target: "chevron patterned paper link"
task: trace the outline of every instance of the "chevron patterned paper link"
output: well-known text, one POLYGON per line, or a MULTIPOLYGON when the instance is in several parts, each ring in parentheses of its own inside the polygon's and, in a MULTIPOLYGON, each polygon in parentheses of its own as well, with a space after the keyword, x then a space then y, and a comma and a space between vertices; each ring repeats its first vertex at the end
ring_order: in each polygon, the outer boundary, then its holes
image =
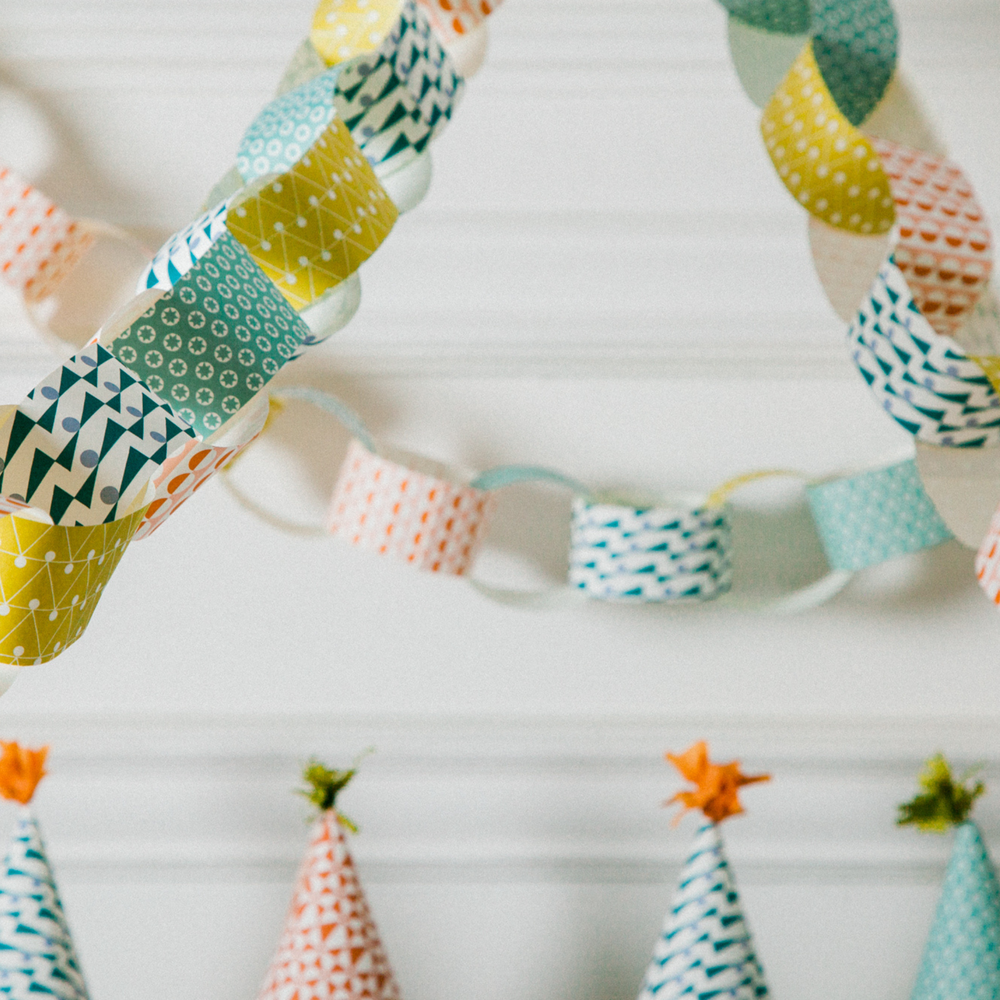
POLYGON ((287 362, 300 355, 310 330, 260 270, 243 245, 226 230, 177 284, 108 345, 116 357, 138 374, 151 389, 178 407, 178 415, 193 429, 188 433, 204 438, 216 432, 253 399, 287 362))
POLYGON ((126 517, 101 525, 72 527, 54 526, 15 516, 0 517, 0 662, 18 666, 44 662, 60 654, 82 635, 112 574, 144 516, 145 507, 126 517))
POLYGON ((354 272, 381 244, 398 218, 397 210, 342 121, 334 120, 305 157, 293 169, 239 197, 227 215, 227 226, 295 310, 305 308, 354 272))
POLYGON ((573 505, 569 575, 569 584, 591 597, 607 600, 659 601, 706 600, 724 593, 731 587, 730 529, 723 511, 700 508, 641 508, 574 498, 573 505))
POLYGON ((761 124, 762 135, 775 169, 788 190, 810 213, 830 225, 863 234, 887 233, 894 221, 893 201, 888 179, 870 141, 852 125, 838 108, 819 71, 813 53, 812 44, 808 42, 764 109, 761 124))
POLYGON ((309 37, 315 49, 327 64, 331 66, 377 49, 396 24, 404 0, 320 0, 315 12, 309 37))
POLYGON ((46 511, 56 525, 92 525, 115 520, 138 498, 154 471, 192 435, 190 428, 132 372, 100 344, 89 345, 34 387, 0 429, 0 453, 3 457, 0 493, 46 511))
POLYGON ((924 442, 944 446, 980 447, 1000 444, 1000 398, 983 369, 964 354, 953 340, 936 334, 917 307, 899 269, 890 257, 881 269, 869 295, 847 335, 852 359, 881 406, 904 428, 924 442))

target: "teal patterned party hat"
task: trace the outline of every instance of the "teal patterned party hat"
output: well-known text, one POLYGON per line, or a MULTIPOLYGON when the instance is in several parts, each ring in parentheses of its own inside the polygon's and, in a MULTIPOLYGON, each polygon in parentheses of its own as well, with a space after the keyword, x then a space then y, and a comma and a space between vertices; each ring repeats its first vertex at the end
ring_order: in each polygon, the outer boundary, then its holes
POLYGON ((958 825, 941 896, 911 1000, 996 1000, 1000 995, 1000 890, 994 868, 978 827, 970 820, 958 825))
POLYGON ((0 884, 0 995, 14 1000, 35 1000, 46 996, 66 1000, 87 1000, 88 994, 38 826, 29 806, 23 805, 9 850, 0 884))

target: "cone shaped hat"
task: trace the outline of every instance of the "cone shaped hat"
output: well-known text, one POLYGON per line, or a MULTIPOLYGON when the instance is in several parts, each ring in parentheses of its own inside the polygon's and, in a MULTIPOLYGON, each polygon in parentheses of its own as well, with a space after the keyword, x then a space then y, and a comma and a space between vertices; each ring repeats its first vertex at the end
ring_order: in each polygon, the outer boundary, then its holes
POLYGON ((958 826, 941 896, 911 1000, 996 1000, 1000 995, 1000 886, 979 829, 973 821, 966 821, 958 826))
POLYGON ((335 810, 324 811, 314 826, 312 840, 298 877, 282 936, 258 1000, 399 1000, 399 993, 361 887, 335 810))
POLYGON ((41 996, 57 997, 61 1000, 87 1000, 88 995, 40 832, 29 807, 25 805, 22 809, 0 880, 0 993, 13 1000, 37 1000, 41 996))
POLYGON ((708 822, 696 834, 692 852, 684 866, 673 902, 646 973, 639 1000, 672 1000, 683 997, 687 1000, 754 1000, 768 996, 768 991, 725 854, 719 826, 708 822))

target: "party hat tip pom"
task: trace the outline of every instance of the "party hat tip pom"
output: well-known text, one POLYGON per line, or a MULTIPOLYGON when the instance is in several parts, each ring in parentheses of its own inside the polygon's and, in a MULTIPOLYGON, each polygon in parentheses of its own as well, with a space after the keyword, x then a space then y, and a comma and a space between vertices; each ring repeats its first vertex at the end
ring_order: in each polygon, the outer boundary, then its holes
POLYGON ((313 756, 303 770, 303 779, 309 787, 297 789, 297 793, 308 799, 322 813, 332 810, 336 811, 337 818, 354 833, 358 832, 357 826, 346 816, 336 809, 336 797, 350 782, 356 773, 359 762, 370 750, 358 756, 348 770, 337 770, 329 768, 313 756))
POLYGON ((734 761, 724 764, 714 764, 710 762, 706 741, 698 741, 680 755, 666 753, 664 757, 677 768, 683 777, 697 786, 694 790, 679 792, 665 802, 665 807, 678 802, 685 807, 676 818, 675 823, 690 809, 700 809, 709 820, 716 823, 744 811, 738 797, 738 788, 751 784, 770 780, 771 774, 746 775, 741 772, 739 761, 734 761))
POLYGON ((967 820, 975 802, 986 790, 982 780, 970 781, 981 768, 973 767, 957 778, 953 776, 950 765, 941 753, 937 753, 926 761, 918 779, 922 790, 909 801, 898 806, 897 825, 915 824, 920 830, 940 833, 967 820))
POLYGON ((7 799, 26 805, 31 801, 37 786, 43 776, 47 773, 44 766, 49 747, 45 746, 35 750, 20 746, 16 741, 0 741, 2 752, 0 756, 0 795, 7 799))

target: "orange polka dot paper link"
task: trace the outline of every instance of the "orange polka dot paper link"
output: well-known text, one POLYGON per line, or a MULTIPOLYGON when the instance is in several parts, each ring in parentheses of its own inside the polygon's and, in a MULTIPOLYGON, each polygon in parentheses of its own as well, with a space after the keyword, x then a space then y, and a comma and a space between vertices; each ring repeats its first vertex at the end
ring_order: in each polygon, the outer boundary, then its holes
POLYGON ((248 187, 230 208, 225 223, 289 303, 298 311, 308 306, 352 274, 378 248, 395 223, 399 213, 343 123, 336 119, 292 170, 248 187))
POLYGON ((74 220, 42 193, 7 168, 0 168, 0 277, 31 303, 46 298, 70 272, 93 241, 92 237, 74 220))
POLYGON ((471 567, 495 506, 491 493, 447 480, 447 469, 409 455, 399 455, 409 466, 372 452, 353 439, 334 488, 327 525, 330 533, 355 545, 383 554, 391 554, 427 571, 464 575, 471 567), (411 467, 419 462, 428 468, 424 471, 411 467))
POLYGON ((895 215, 889 180, 871 143, 838 109, 819 71, 809 42, 804 48, 764 109, 761 126, 764 142, 776 170, 789 192, 813 215, 830 225, 856 233, 877 234, 887 232, 893 224, 895 215))
POLYGON ((0 517, 0 663, 21 666, 52 660, 80 637, 87 626, 106 585, 146 513, 144 507, 128 516, 107 524, 69 527, 57 526, 15 516, 0 517))
POLYGON ((999 506, 992 519, 986 535, 983 540, 975 558, 975 569, 980 586, 994 603, 1000 604, 1000 508, 999 506))
POLYGON ((895 262, 906 279, 921 312, 938 334, 955 335, 985 290, 992 268, 991 235, 983 212, 968 181, 958 166, 940 157, 910 149, 888 141, 876 139, 872 141, 888 176, 896 208, 898 239, 894 252, 895 262))
POLYGON ((394 27, 403 6, 404 0, 320 0, 315 12, 309 37, 315 49, 329 67, 372 51, 378 47, 394 27))
POLYGON ((476 29, 500 4, 503 0, 417 0, 427 14, 432 26, 444 44, 448 45, 476 29))

